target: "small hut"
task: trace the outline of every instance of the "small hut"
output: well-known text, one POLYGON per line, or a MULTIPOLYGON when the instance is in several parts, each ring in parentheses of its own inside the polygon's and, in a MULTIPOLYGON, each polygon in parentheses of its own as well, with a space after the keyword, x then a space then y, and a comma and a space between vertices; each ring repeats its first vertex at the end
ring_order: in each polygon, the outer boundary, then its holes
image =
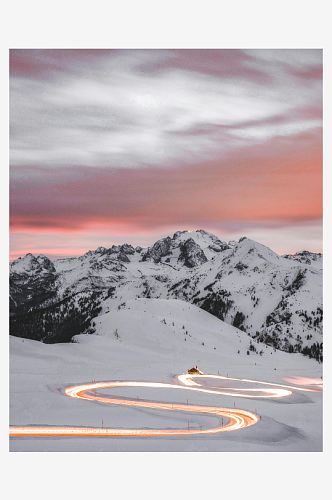
POLYGON ((197 365, 195 366, 187 371, 189 372, 187 373, 192 374, 203 374, 203 372, 202 372, 198 369, 197 365))

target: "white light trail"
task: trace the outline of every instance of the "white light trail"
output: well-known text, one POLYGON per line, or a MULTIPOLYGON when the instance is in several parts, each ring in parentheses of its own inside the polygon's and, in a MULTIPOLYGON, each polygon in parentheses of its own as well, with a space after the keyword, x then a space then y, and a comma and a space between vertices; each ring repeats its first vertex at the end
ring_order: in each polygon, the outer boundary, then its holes
POLYGON ((178 380, 185 385, 189 386, 188 389, 214 394, 225 395, 235 397, 258 398, 278 398, 288 396, 293 393, 290 390, 274 388, 273 389, 253 388, 244 388, 238 389, 234 387, 224 387, 222 391, 214 389, 205 389, 197 387, 193 388, 192 385, 199 386, 202 385, 192 380, 194 378, 212 378, 221 380, 246 382, 258 384, 262 384, 281 387, 292 387, 286 386, 281 386, 278 384, 273 384, 245 379, 238 379, 214 375, 184 374, 178 376, 178 380), (250 392, 255 393, 259 394, 250 394, 250 392))

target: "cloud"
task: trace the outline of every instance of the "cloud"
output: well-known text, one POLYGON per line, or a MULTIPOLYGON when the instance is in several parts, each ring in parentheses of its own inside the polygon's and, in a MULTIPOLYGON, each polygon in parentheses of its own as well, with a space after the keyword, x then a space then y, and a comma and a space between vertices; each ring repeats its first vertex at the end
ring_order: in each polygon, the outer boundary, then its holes
POLYGON ((75 50, 10 50, 10 161, 11 191, 10 198, 12 234, 33 234, 36 239, 44 235, 98 234, 159 234, 169 229, 222 227, 230 233, 244 227, 271 229, 321 220, 322 211, 322 50, 75 50))
POLYGON ((102 58, 111 56, 117 51, 110 49, 100 49, 96 50, 92 49, 10 49, 9 54, 9 62, 10 76, 17 77, 39 79, 52 79, 56 73, 61 72, 81 73, 89 67, 93 68, 95 63, 102 58))
POLYGON ((323 49, 245 49, 244 53, 251 57, 250 64, 256 67, 265 67, 267 71, 274 73, 290 68, 296 68, 300 70, 306 69, 313 66, 322 66, 323 62, 323 49))
MULTIPOLYGON (((114 51, 44 50, 25 50, 12 52, 10 99, 11 130, 10 135, 10 165, 40 166, 59 169, 79 165, 117 168, 168 167, 181 157, 190 161, 211 159, 255 141, 259 143, 276 134, 287 135, 297 133, 304 125, 298 125, 298 114, 312 107, 321 108, 321 96, 316 79, 291 79, 289 68, 296 74, 312 67, 313 56, 300 57, 297 52, 287 51, 263 53, 259 50, 249 53, 239 50, 118 50, 114 51), (279 125, 268 130, 266 126, 269 121, 279 125), (303 64, 291 65, 298 57, 303 64)), ((317 126, 317 122, 305 123, 306 128, 317 126)))
POLYGON ((152 61, 148 60, 141 63, 138 67, 139 71, 148 74, 153 74, 167 71, 174 68, 183 71, 195 72, 219 78, 228 79, 238 78, 253 81, 259 84, 265 84, 271 81, 270 75, 264 71, 264 69, 259 70, 250 67, 247 63, 252 60, 252 56, 241 50, 235 49, 219 50, 221 49, 184 49, 180 50, 168 50, 165 57, 160 61, 152 61))
POLYGON ((256 221, 279 220, 289 223, 296 221, 320 218, 322 214, 321 200, 322 196, 322 156, 320 131, 303 133, 291 138, 274 138, 259 146, 246 147, 224 158, 186 165, 182 163, 169 169, 85 169, 84 179, 80 167, 73 168, 64 177, 61 182, 57 182, 57 172, 44 177, 42 169, 38 169, 40 176, 35 175, 32 180, 21 175, 16 174, 10 199, 12 227, 59 228, 66 230, 81 230, 96 223, 108 223, 114 221, 137 228, 160 227, 171 224, 208 223, 219 221, 256 221))

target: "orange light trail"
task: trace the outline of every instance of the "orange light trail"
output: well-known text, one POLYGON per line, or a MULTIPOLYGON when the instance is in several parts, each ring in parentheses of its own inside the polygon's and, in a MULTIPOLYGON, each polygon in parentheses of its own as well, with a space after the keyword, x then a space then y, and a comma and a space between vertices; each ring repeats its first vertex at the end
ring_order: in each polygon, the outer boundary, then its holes
POLYGON ((65 389, 65 393, 70 397, 113 404, 169 410, 196 412, 200 413, 217 415, 228 418, 229 422, 225 426, 207 429, 178 429, 174 430, 166 429, 120 429, 77 427, 10 427, 10 437, 25 436, 97 436, 109 437, 114 436, 167 436, 186 435, 209 434, 232 431, 247 427, 255 424, 259 421, 260 417, 246 410, 206 406, 163 403, 109 398, 101 394, 95 394, 91 392, 96 389, 114 387, 140 387, 194 390, 198 388, 190 388, 172 384, 145 382, 123 382, 106 382, 94 383, 76 386, 65 389))

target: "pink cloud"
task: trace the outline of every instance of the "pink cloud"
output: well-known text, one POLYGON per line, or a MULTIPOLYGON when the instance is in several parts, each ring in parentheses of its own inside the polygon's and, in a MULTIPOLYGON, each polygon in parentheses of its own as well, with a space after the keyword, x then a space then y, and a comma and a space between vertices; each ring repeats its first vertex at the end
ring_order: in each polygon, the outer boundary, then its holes
POLYGON ((322 215, 322 151, 320 134, 303 133, 291 138, 274 138, 262 145, 244 148, 226 158, 189 165, 181 164, 168 169, 156 169, 150 168, 113 170, 96 168, 90 170, 89 178, 79 179, 80 167, 76 169, 77 179, 59 184, 52 176, 31 181, 27 179, 16 181, 10 198, 12 231, 20 230, 57 231, 82 231, 97 224, 109 226, 114 224, 139 229, 164 227, 171 224, 178 224, 180 228, 187 224, 201 225, 214 222, 263 221, 282 221, 289 224, 295 221, 319 219, 322 215))
POLYGON ((269 74, 261 70, 250 67, 247 63, 253 61, 252 57, 241 50, 237 49, 179 49, 175 50, 168 50, 165 57, 159 62, 153 64, 145 63, 140 66, 141 70, 148 72, 154 72, 158 70, 163 70, 171 68, 175 68, 187 71, 192 71, 206 74, 214 77, 231 78, 242 78, 251 80, 257 83, 266 84, 272 80, 269 74))
POLYGON ((111 55, 115 51, 111 49, 23 49, 10 49, 9 54, 9 63, 10 75, 13 76, 39 78, 47 78, 57 71, 71 71, 71 66, 76 63, 89 62, 97 58, 111 55))
POLYGON ((302 79, 313 80, 322 80, 323 76, 323 67, 321 66, 310 66, 308 67, 300 70, 300 69, 295 70, 297 69, 292 68, 288 70, 290 73, 302 79))

